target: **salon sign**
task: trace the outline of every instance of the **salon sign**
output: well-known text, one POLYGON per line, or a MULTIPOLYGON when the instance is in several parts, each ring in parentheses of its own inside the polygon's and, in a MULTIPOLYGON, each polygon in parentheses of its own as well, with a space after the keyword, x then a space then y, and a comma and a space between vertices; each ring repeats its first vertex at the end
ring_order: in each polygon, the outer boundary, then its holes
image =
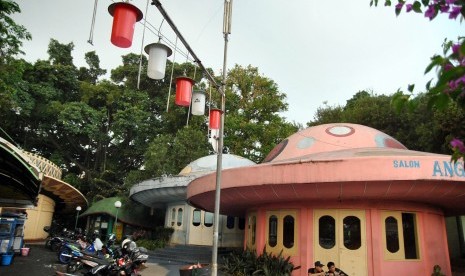
MULTIPOLYGON (((454 162, 442 160, 433 160, 432 173, 431 171, 433 177, 461 177, 465 178, 465 170, 463 161, 454 162)), ((419 160, 393 160, 392 163, 393 168, 398 169, 420 169, 422 164, 419 160)))

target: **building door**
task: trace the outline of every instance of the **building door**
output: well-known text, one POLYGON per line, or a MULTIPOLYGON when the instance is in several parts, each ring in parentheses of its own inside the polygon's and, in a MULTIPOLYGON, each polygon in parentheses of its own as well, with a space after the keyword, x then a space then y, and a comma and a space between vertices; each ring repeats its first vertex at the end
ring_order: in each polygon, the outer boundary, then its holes
POLYGON ((203 211, 199 209, 193 209, 190 223, 189 240, 189 244, 196 245, 206 245, 211 246, 213 243, 213 224, 214 214, 212 213, 203 211))
POLYGON ((314 210, 314 244, 313 242, 315 261, 321 261, 324 265, 331 260, 340 268, 351 276, 367 276, 366 222, 364 210, 314 210))

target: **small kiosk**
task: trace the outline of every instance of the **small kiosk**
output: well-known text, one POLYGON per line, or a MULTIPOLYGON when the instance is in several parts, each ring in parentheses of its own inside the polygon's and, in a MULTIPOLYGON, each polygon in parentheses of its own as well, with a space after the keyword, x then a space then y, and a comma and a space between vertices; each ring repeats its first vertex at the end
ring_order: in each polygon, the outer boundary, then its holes
POLYGON ((24 224, 27 218, 19 216, 18 217, 14 216, 0 216, 0 254, 16 253, 20 253, 24 243, 24 224))

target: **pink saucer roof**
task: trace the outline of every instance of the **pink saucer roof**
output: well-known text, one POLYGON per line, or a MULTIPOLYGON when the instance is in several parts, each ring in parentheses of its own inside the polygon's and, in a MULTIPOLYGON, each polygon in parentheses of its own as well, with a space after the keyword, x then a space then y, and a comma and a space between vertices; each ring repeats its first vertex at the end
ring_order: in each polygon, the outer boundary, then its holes
MULTIPOLYGON (((270 152, 266 159, 267 163, 246 167, 229 169, 222 172, 220 209, 222 214, 243 216, 248 209, 269 204, 303 203, 303 204, 333 201, 338 202, 375 202, 388 201, 421 203, 441 208, 448 214, 465 214, 465 173, 463 162, 451 163, 450 156, 408 150, 394 138, 372 128, 354 124, 328 124, 309 128, 292 135, 270 152)), ((193 205, 209 211, 214 211, 216 174, 212 173, 196 179, 188 185, 187 194, 188 201, 193 205)))

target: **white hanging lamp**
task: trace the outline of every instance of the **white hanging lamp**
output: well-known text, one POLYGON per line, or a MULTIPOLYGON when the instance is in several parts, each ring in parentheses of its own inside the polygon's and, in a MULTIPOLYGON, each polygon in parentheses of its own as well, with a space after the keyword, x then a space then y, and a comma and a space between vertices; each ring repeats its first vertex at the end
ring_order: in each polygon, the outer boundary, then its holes
POLYGON ((205 91, 199 90, 195 90, 193 91, 192 100, 192 104, 191 111, 192 115, 200 116, 205 114, 205 107, 206 95, 205 91))
POLYGON ((147 70, 147 74, 149 78, 159 80, 164 78, 165 74, 167 59, 172 54, 172 50, 167 46, 161 43, 151 43, 153 44, 146 45, 144 49, 149 56, 147 70))

